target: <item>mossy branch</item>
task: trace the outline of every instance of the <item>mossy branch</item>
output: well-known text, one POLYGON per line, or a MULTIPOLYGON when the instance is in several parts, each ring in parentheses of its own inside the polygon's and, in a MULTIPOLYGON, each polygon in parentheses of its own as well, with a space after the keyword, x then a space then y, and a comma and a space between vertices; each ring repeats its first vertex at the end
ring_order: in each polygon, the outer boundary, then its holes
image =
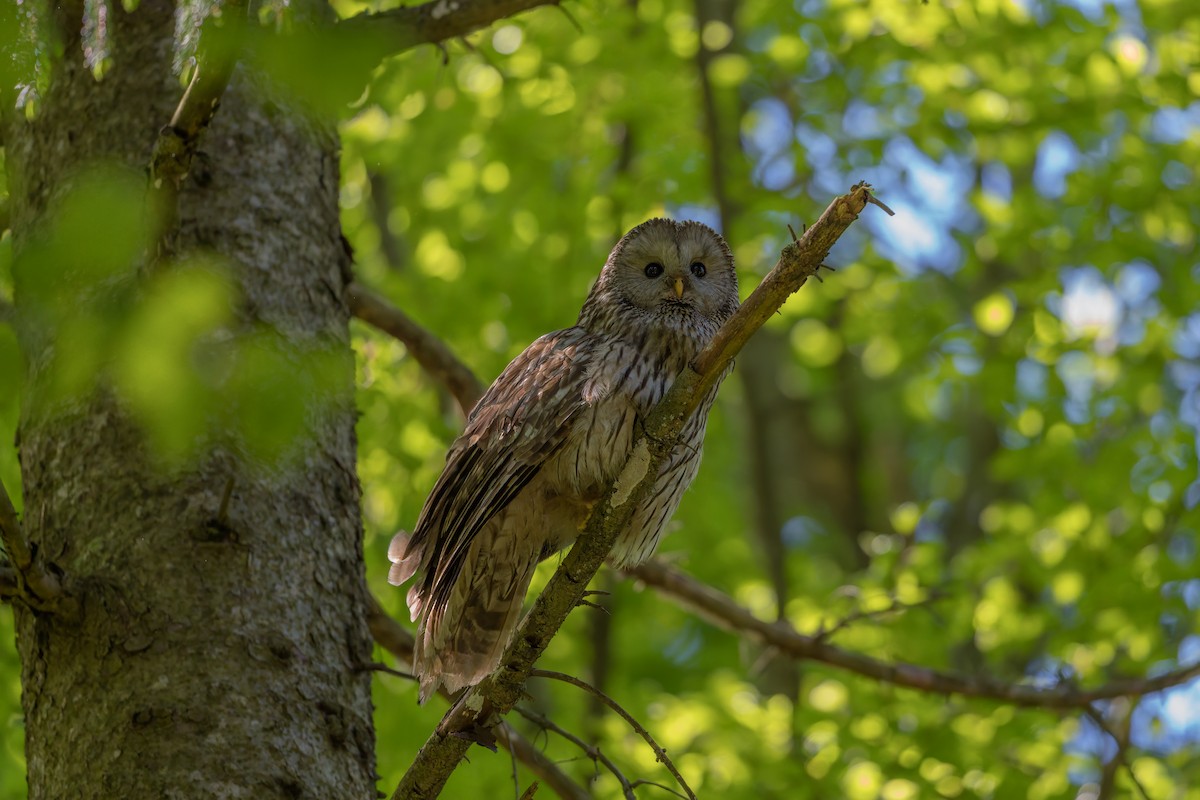
POLYGON ((683 426, 744 344, 821 266, 830 249, 867 205, 874 201, 866 184, 858 184, 847 194, 835 199, 818 220, 800 239, 786 246, 774 268, 689 368, 685 369, 645 420, 643 432, 620 474, 591 514, 579 538, 535 602, 495 672, 465 692, 427 740, 394 793, 393 800, 425 800, 436 797, 472 742, 490 743, 490 729, 517 704, 533 666, 570 613, 582 601, 586 587, 608 555, 642 498, 650 491, 662 463, 677 442, 683 426))

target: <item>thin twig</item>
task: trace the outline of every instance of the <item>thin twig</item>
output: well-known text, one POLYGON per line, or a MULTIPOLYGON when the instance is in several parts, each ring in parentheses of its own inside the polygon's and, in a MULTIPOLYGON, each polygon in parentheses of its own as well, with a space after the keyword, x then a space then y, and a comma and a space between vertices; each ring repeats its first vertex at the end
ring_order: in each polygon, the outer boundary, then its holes
POLYGON ((895 212, 876 197, 872 195, 868 202, 880 208, 890 216, 895 216, 895 212))
POLYGON ((514 796, 515 800, 521 800, 521 791, 519 783, 519 779, 517 761, 515 756, 510 749, 511 773, 513 784, 514 796))
POLYGON ((1133 708, 1128 706, 1122 720, 1122 732, 1115 731, 1102 712, 1093 705, 1089 705, 1084 712, 1100 729, 1112 739, 1116 746, 1116 752, 1105 768, 1100 787, 1098 800, 1110 800, 1114 796, 1113 792, 1117 767, 1124 766, 1132 782, 1143 800, 1150 800, 1148 793, 1135 774, 1128 760, 1127 756, 1133 708))
POLYGON ((748 636, 790 657, 824 663, 879 681, 931 693, 990 699, 1024 707, 1054 709, 1085 709, 1098 700, 1147 695, 1200 678, 1200 662, 1158 676, 1111 682, 1088 690, 1064 683, 1048 687, 1006 682, 983 676, 971 676, 945 672, 903 662, 887 662, 831 645, 814 636, 804 636, 784 621, 766 622, 722 593, 656 559, 624 571, 716 625, 740 635, 748 636))
POLYGON ((374 293, 357 283, 351 283, 346 289, 346 297, 351 313, 359 319, 391 335, 402 342, 419 365, 431 376, 445 386, 455 399, 464 417, 468 415, 485 388, 466 365, 436 336, 415 322, 402 311, 374 293))
MULTIPOLYGON (((695 58, 703 118, 704 133, 709 147, 708 161, 710 186, 717 208, 721 229, 727 236, 739 211, 729 191, 729 168, 728 149, 730 128, 722 128, 722 117, 718 110, 717 94, 711 79, 710 70, 711 62, 729 48, 728 44, 716 51, 703 46, 696 49, 695 58)), ((707 4, 698 2, 694 4, 697 24, 702 30, 708 22, 732 23, 733 19, 720 19, 709 15, 712 10, 707 4)))
POLYGON ((657 782, 644 779, 639 779, 631 782, 631 787, 635 789, 640 786, 651 786, 662 790, 674 796, 687 800, 687 797, 673 788, 657 782))
POLYGON ((559 726, 547 717, 529 709, 519 706, 515 706, 514 711, 541 728, 555 733, 580 748, 592 762, 601 764, 613 774, 621 785, 623 796, 629 800, 636 800, 631 782, 609 758, 605 756, 598 746, 589 745, 577 736, 559 726))
POLYGON ((561 769, 530 741, 521 735, 510 725, 506 723, 497 728, 498 742, 504 747, 531 772, 547 785, 551 791, 564 800, 590 800, 592 794, 570 778, 561 769))
POLYGON ((593 695, 624 719, 630 726, 651 748, 655 753, 657 760, 666 766, 690 800, 697 800, 694 793, 665 751, 654 739, 647 729, 619 704, 608 695, 584 681, 568 674, 549 670, 534 669, 530 671, 530 676, 556 680, 573 685, 593 695))
MULTIPOLYGON (((563 800, 590 800, 591 794, 573 780, 541 751, 509 725, 505 724, 497 729, 497 741, 563 800)), ((373 594, 369 599, 367 622, 372 636, 376 643, 405 663, 411 664, 415 641, 411 633, 389 615, 373 594)), ((0 592, 3 586, 3 573, 0 571, 0 592)), ((389 672, 408 677, 399 671, 388 670, 389 672)))
POLYGON ((846 195, 836 198, 800 242, 786 245, 773 269, 691 365, 679 375, 660 403, 650 412, 623 468, 593 509, 576 542, 533 605, 502 658, 499 668, 477 685, 467 690, 430 736, 394 792, 393 800, 435 797, 474 741, 487 741, 487 730, 512 709, 521 697, 528 673, 579 600, 638 506, 650 490, 667 455, 672 451, 686 422, 723 375, 744 343, 820 266, 832 246, 866 206, 870 188, 860 183, 846 195))
POLYGON ((585 35, 586 31, 583 26, 570 10, 559 2, 556 2, 552 4, 561 12, 580 35, 585 35))
POLYGON ((380 236, 380 249, 389 268, 398 273, 404 266, 401 248, 396 236, 392 231, 388 221, 391 209, 389 181, 383 173, 376 170, 369 170, 367 176, 370 189, 369 206, 370 212, 380 236))
POLYGON ((828 628, 822 627, 815 633, 813 638, 823 641, 827 641, 831 639, 838 633, 859 622, 876 619, 895 613, 901 613, 929 605, 945 597, 942 592, 930 591, 928 595, 919 601, 907 603, 901 601, 891 596, 889 605, 882 608, 870 610, 856 609, 843 617, 828 628))
POLYGON ((152 254, 151 268, 160 263, 166 251, 166 239, 171 235, 178 221, 178 191, 190 171, 201 133, 207 128, 216 113, 238 59, 242 44, 247 14, 247 0, 226 0, 224 4, 214 9, 202 26, 196 65, 191 80, 170 121, 159 131, 150 164, 150 181, 149 202, 151 211, 159 221, 159 236, 156 252, 152 254))
POLYGON ((410 681, 416 681, 417 677, 411 673, 395 669, 385 664, 376 662, 372 662, 361 666, 362 670, 382 673, 410 681))

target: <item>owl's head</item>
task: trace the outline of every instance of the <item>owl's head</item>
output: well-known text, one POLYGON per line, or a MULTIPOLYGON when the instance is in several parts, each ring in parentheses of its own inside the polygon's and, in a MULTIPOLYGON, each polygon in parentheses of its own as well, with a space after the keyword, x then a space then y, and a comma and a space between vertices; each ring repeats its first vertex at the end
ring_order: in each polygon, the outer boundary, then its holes
POLYGON ((633 228, 614 247, 581 313, 580 324, 586 327, 616 322, 619 316, 621 323, 636 321, 680 329, 695 328, 714 331, 738 308, 738 292, 732 252, 722 237, 710 227, 698 222, 654 218, 633 228))

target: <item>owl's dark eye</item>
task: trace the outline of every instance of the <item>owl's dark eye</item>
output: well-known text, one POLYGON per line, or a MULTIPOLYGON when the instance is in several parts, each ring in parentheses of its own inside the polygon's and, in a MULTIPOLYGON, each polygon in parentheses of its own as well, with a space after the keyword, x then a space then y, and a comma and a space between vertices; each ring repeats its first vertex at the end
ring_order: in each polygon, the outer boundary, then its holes
POLYGON ((659 262, 651 262, 644 268, 645 275, 650 278, 656 278, 663 274, 664 268, 659 262))
POLYGON ((697 261, 690 264, 690 270, 691 274, 698 278, 703 277, 706 273, 706 266, 701 262, 697 261))

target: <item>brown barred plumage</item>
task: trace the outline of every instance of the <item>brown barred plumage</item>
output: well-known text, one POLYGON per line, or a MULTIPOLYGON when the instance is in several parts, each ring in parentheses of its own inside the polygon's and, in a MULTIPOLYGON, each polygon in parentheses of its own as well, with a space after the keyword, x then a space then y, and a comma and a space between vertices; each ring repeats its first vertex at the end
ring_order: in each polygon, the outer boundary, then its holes
MULTIPOLYGON (((464 432, 451 446, 445 468, 426 501, 412 536, 397 534, 388 552, 393 564, 388 580, 398 585, 420 572, 406 599, 413 619, 419 622, 414 668, 420 680, 420 702, 424 702, 441 683, 451 692, 476 683, 495 668, 515 629, 535 564, 573 542, 590 509, 623 465, 635 439, 638 423, 739 304, 731 250, 717 233, 701 223, 653 219, 631 230, 615 245, 574 326, 538 338, 508 366, 473 409, 464 432)), ((717 390, 715 386, 686 426, 681 441, 662 468, 652 494, 639 506, 627 531, 619 537, 609 559, 616 566, 636 564, 651 556, 673 511, 698 470, 706 419, 717 390)))

